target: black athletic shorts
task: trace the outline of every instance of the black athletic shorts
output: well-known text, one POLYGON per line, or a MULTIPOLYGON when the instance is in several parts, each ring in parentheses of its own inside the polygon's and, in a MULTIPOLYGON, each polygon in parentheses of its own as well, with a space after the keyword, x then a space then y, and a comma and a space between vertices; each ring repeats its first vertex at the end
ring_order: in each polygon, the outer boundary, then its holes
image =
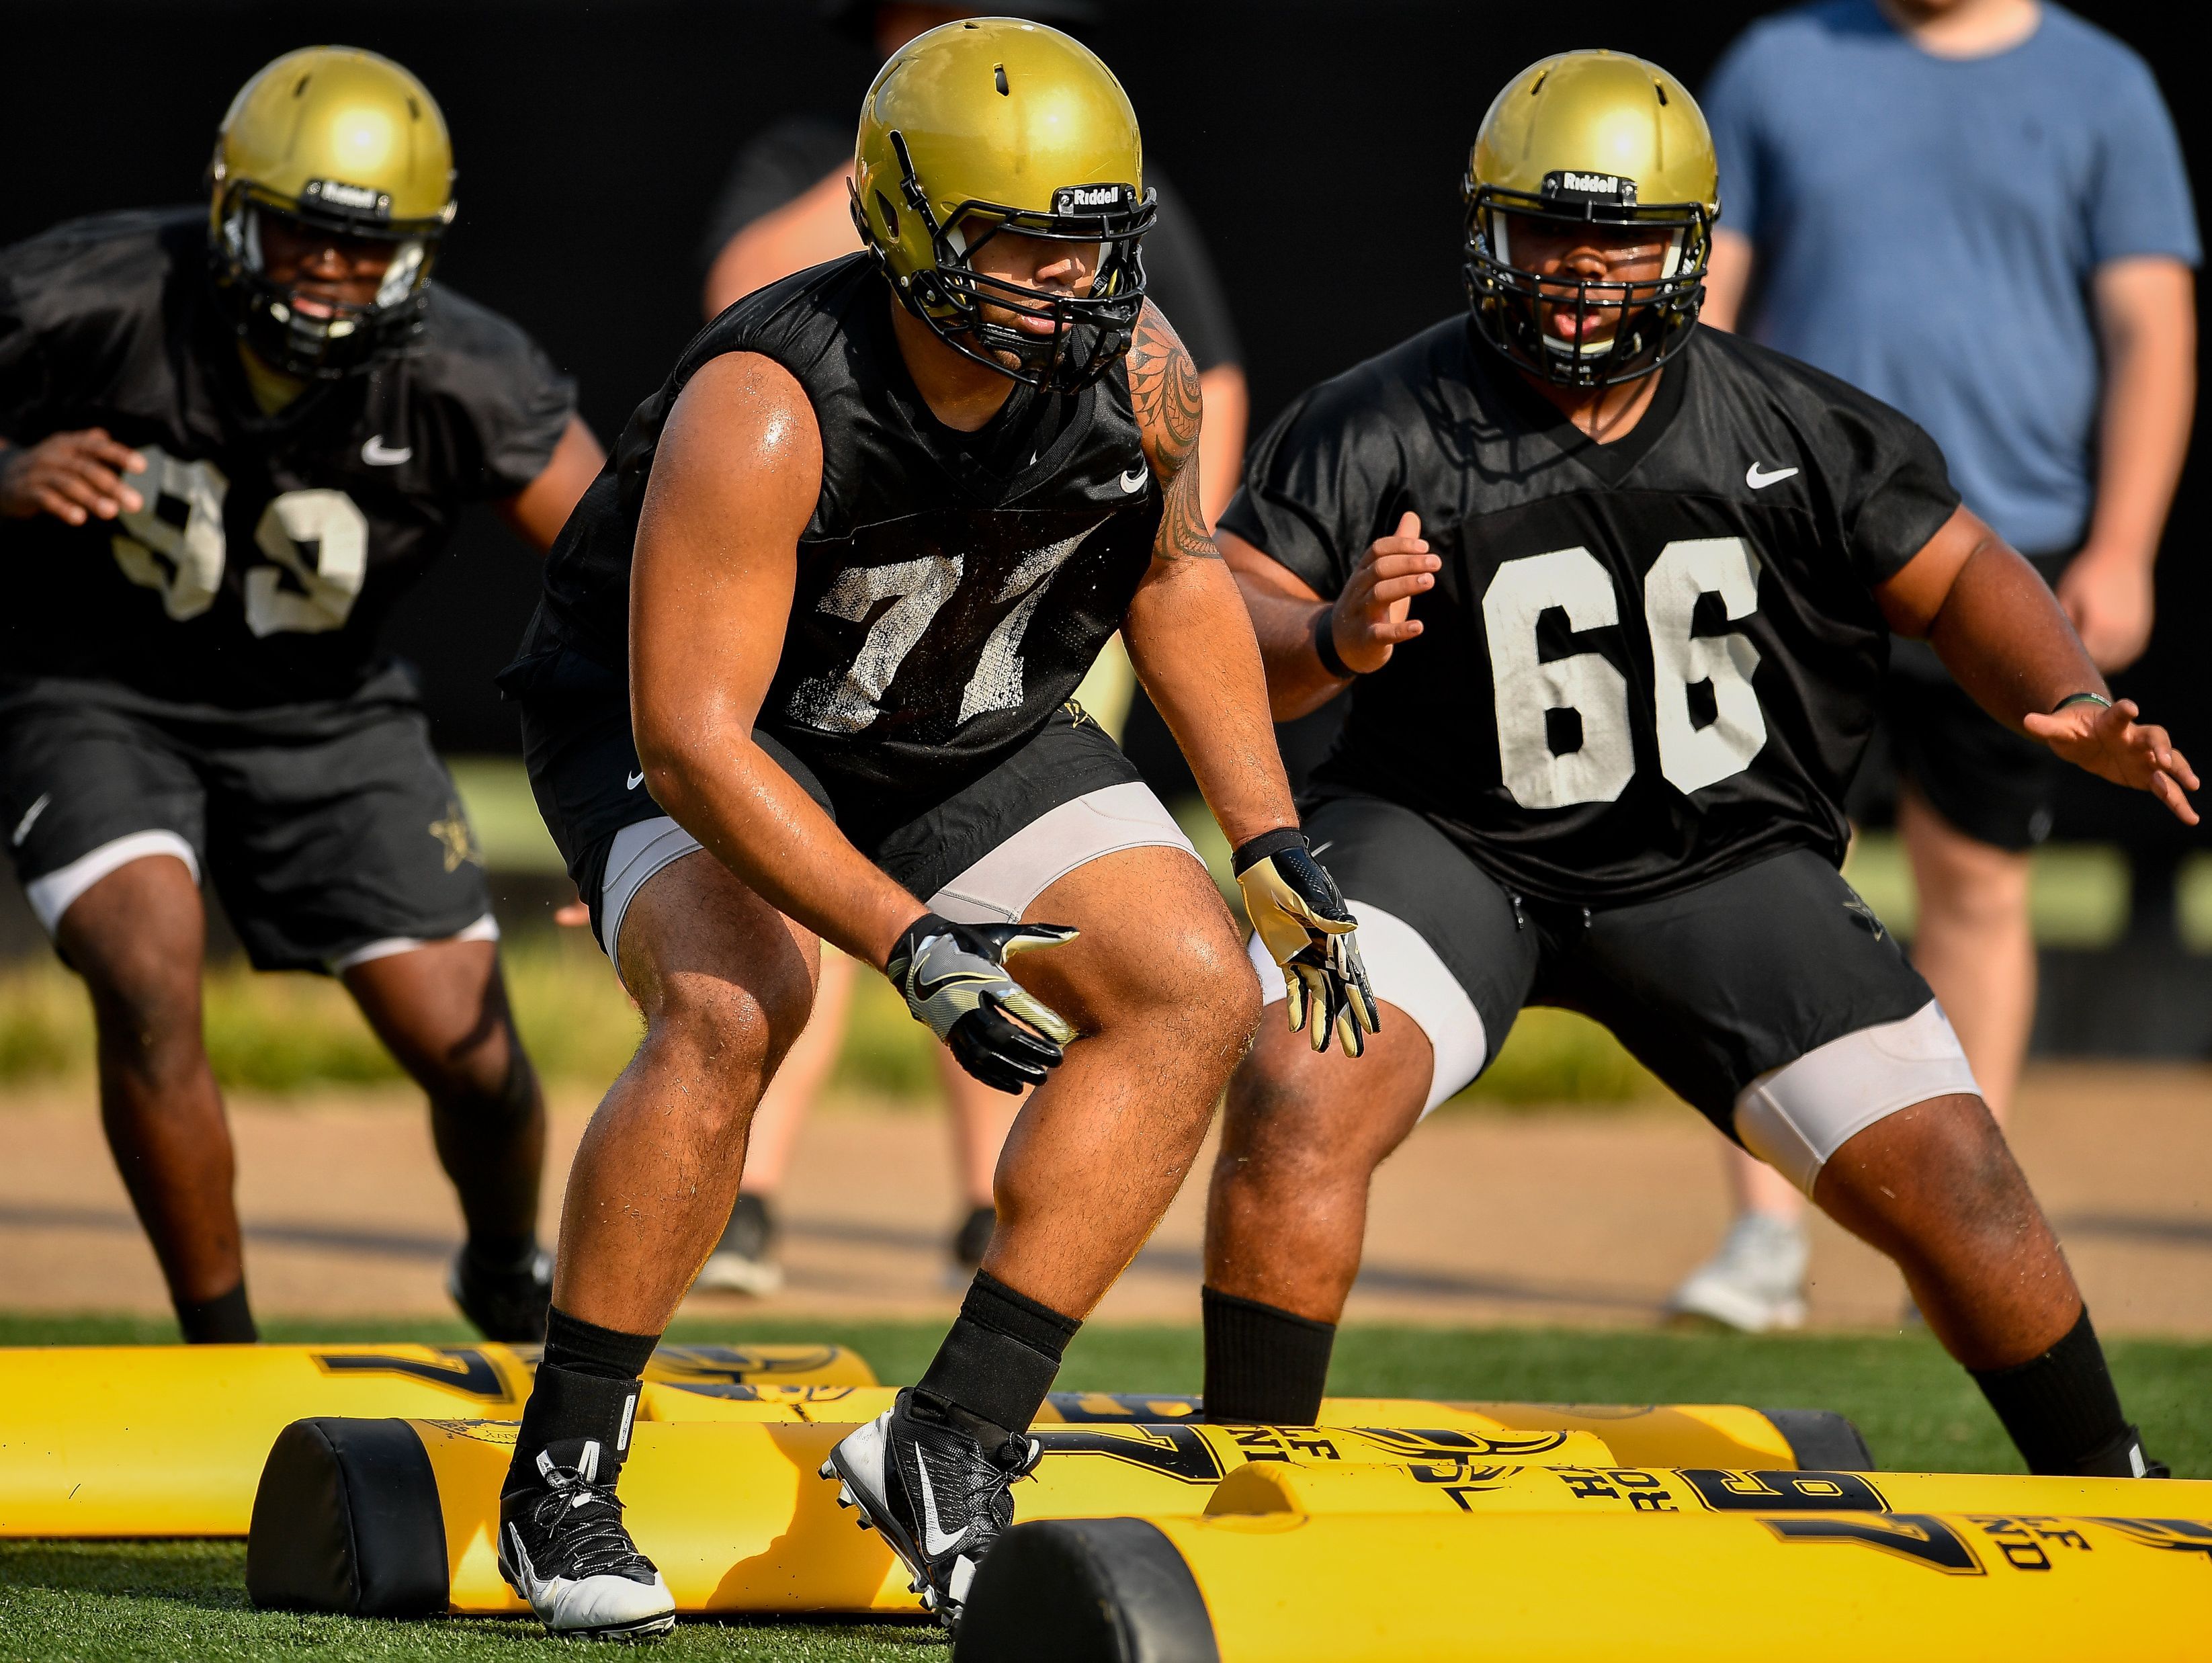
MULTIPOLYGON (((1976 841, 2010 852, 2027 852, 2048 839, 2066 765, 2045 746, 2014 732, 1980 708, 1951 676, 1926 642, 1893 640, 1890 666, 1882 689, 1881 724, 1897 772, 1951 826, 1976 841)), ((2053 584, 2071 555, 2031 557, 2037 570, 2053 584)))
MULTIPOLYGON (((754 739, 830 815, 860 852, 910 892, 926 900, 1054 809, 1115 786, 1142 786, 1139 773, 1101 727, 1071 701, 1022 747, 951 795, 935 798, 890 798, 879 792, 829 785, 787 744, 769 731, 755 730, 754 739)), ((609 946, 605 913, 610 853, 623 829, 667 817, 646 789, 619 682, 593 689, 588 668, 577 665, 564 679, 575 691, 534 691, 521 701, 525 758, 540 810, 592 914, 595 938, 609 946)), ((1170 836, 1132 826, 1115 847, 1166 842, 1170 836)))
POLYGON ((1486 1065, 1526 1004, 1577 1010, 1607 1027, 1646 1066, 1733 1138, 1738 1096, 1757 1079, 1842 1036, 1917 1016, 1934 997, 1892 936, 1826 859, 1808 849, 1774 855, 1662 899, 1590 909, 1516 896, 1491 877, 1462 847, 1416 811, 1373 797, 1346 796, 1322 801, 1304 817, 1310 844, 1360 918, 1362 946, 1377 998, 1443 1014, 1416 1014, 1438 1053, 1437 1102, 1486 1065), (1446 974, 1480 1019, 1470 1039, 1452 1033, 1455 993, 1435 984, 1446 974), (1458 1078, 1449 1074, 1454 1053, 1466 1059, 1458 1078))
POLYGON ((0 816, 19 879, 50 933, 72 900, 111 870, 142 855, 172 853, 213 887, 252 962, 259 969, 331 970, 427 941, 495 935, 481 855, 451 777, 432 748, 415 680, 404 665, 385 665, 349 699, 240 711, 157 701, 112 683, 49 678, 0 684, 0 816))

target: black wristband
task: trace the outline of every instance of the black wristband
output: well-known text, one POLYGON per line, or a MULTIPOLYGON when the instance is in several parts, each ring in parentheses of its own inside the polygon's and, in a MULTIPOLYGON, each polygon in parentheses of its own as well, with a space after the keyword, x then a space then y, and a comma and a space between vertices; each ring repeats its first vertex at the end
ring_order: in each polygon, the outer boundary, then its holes
POLYGON ((1326 672, 1336 679, 1348 682, 1356 679, 1360 673, 1352 669, 1343 661, 1334 640, 1333 630, 1334 606, 1323 609, 1317 616, 1313 633, 1313 643, 1319 660, 1326 672))
POLYGON ((2082 691, 2066 696, 2053 707, 2051 713, 2054 715, 2075 705, 2086 702, 2095 704, 2106 709, 2112 708, 2112 701, 2105 695, 2091 691, 2082 691))
POLYGON ((1293 847, 1304 848, 1308 841, 1302 830, 1293 827, 1279 828, 1258 835, 1237 848, 1232 854, 1232 875, 1240 875, 1252 866, 1284 849, 1293 847))

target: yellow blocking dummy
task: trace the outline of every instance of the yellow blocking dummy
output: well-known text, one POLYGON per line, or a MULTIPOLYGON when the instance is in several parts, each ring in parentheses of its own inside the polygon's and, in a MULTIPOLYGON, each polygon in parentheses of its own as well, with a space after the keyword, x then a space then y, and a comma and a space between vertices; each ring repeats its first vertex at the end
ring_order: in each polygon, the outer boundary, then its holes
MULTIPOLYGON (((288 1427, 271 1453, 255 1505, 247 1566, 248 1590, 258 1605, 383 1616, 519 1611, 523 1608, 496 1570, 496 1504, 517 1429, 504 1423, 325 1420, 288 1427)), ((876 1534, 861 1533, 817 1470, 850 1425, 766 1423, 679 1425, 640 1423, 621 1479, 626 1520, 641 1551, 659 1565, 684 1613, 919 1611, 904 1573, 876 1534)), ((1604 1444, 1584 1432, 1492 1433, 1451 1428, 1282 1429, 1180 1425, 1038 1428, 1046 1451, 1033 1476, 1013 1487, 1017 1519, 1200 1512, 1224 1475, 1249 1460, 1495 1461, 1518 1466, 1546 1459, 1608 1466, 1604 1444)))
MULTIPOLYGON (((898 1387, 658 1382, 649 1380, 641 1397, 639 1419, 665 1423, 796 1421, 849 1424, 865 1422, 892 1408, 898 1387)), ((1203 1424, 1201 1400, 1194 1395, 1054 1392, 1040 1408, 1034 1426, 1203 1424)), ((1477 1406, 1410 1399, 1337 1398, 1324 1399, 1318 1419, 1321 1426, 1426 1426, 1494 1433, 1505 1431, 1509 1425, 1477 1406)))
MULTIPOLYGON (((318 1415, 518 1418, 528 1393, 537 1350, 489 1344, 445 1346, 374 1344, 0 1349, 0 1537, 235 1536, 246 1534, 256 1484, 276 1434, 293 1421, 318 1415)), ((780 1382, 872 1387, 875 1377, 863 1359, 839 1346, 825 1345, 665 1346, 653 1356, 647 1378, 672 1387, 780 1382)))
POLYGON ((1312 1516, 1398 1513, 1453 1514, 1529 1512, 1685 1514, 1820 1512, 2006 1514, 2017 1515, 2124 1514, 2145 1508, 2212 1519, 2212 1481, 2164 1481, 2148 1488, 2136 1479, 1934 1473, 1880 1473, 1504 1465, 1454 1458, 1385 1464, 1256 1461, 1230 1472, 1206 1503, 1208 1515, 1299 1514, 1312 1516))
POLYGON ((972 1589, 953 1663, 1135 1656, 1236 1663, 1865 1663, 1869 1658, 2175 1663, 2204 1658, 2212 1589, 2212 1520, 2163 1517, 2162 1484, 2132 1483, 2133 1510, 2105 1517, 1994 1514, 1486 1514, 1456 1517, 1362 1514, 1056 1520, 1018 1525, 988 1557, 972 1589))
MULTIPOLYGON (((1651 1466, 1867 1470, 1874 1462, 1852 1423, 1833 1411, 1767 1410, 1723 1405, 1631 1405, 1439 1402, 1403 1399, 1329 1398, 1322 1405, 1317 1423, 1325 1426, 1455 1426, 1473 1429, 1586 1430, 1602 1439, 1620 1461, 1651 1466)), ((666 1422, 724 1420, 866 1421, 890 1408, 896 1387, 699 1382, 647 1386, 639 1418, 666 1422)), ((1203 1401, 1194 1395, 1054 1393, 1042 1409, 1035 1424, 1167 1423, 1200 1419, 1203 1401)))

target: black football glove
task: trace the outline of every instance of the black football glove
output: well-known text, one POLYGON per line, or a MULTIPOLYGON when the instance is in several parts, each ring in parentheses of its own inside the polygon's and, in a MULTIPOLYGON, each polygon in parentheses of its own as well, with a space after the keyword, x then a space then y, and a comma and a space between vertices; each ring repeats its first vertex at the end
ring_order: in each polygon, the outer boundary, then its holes
POLYGON ((902 935, 886 963, 885 974, 905 998, 911 1013, 945 1041, 964 1070, 985 1084, 1010 1094, 1043 1082, 1048 1070, 1063 1060, 1065 1046, 1078 1037, 1073 1027, 1006 974, 1002 961, 1017 952, 1065 943, 1079 934, 1074 928, 1046 925, 969 926, 927 913, 902 935))
POLYGON ((1302 833, 1285 829, 1255 837, 1236 852, 1231 861, 1254 930, 1285 974, 1291 1030, 1307 1030, 1315 1052, 1326 1052, 1333 1031, 1350 1057, 1364 1054, 1365 1035, 1378 1031, 1379 1014, 1356 943, 1355 923, 1331 877, 1310 857, 1302 833))

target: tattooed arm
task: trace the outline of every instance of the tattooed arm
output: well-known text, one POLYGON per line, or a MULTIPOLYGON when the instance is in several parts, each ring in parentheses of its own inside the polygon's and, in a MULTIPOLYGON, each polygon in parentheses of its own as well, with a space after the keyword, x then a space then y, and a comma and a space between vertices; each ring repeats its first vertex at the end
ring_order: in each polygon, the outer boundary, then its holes
POLYGON ((1203 794, 1233 848, 1268 830, 1297 824, 1287 781, 1276 747, 1259 651, 1239 589, 1213 545, 1202 509, 1199 479, 1200 385, 1193 361, 1162 314, 1148 301, 1140 318, 1127 367, 1146 458, 1164 503, 1151 566, 1125 616, 1122 634, 1139 677, 1188 760, 1203 794))

